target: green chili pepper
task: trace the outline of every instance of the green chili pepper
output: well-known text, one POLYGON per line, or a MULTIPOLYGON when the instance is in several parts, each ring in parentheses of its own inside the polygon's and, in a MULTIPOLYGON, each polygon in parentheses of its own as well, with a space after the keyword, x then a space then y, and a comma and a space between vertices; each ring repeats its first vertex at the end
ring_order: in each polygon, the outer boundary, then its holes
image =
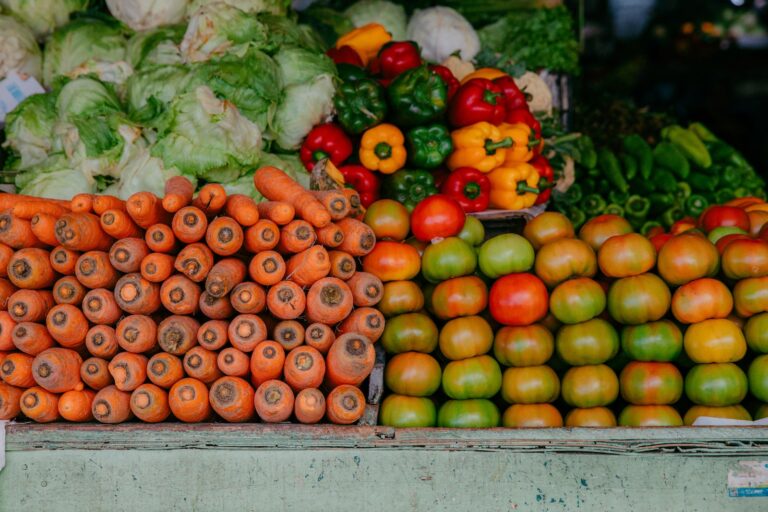
POLYGON ((586 168, 594 168, 597 164, 597 156, 592 139, 589 136, 583 135, 576 141, 576 146, 579 151, 580 155, 579 163, 586 168))
POLYGON ((382 87, 375 80, 363 78, 355 81, 345 82, 338 86, 334 100, 338 120, 347 133, 358 134, 382 122, 387 112, 387 106, 382 87))
MULTIPOLYGON (((636 178, 630 182, 630 186, 631 190, 636 193, 643 195, 648 194, 656 190, 656 186, 654 180, 649 179, 636 178)), ((625 203, 621 200, 621 204, 625 203)))
POLYGON ((678 125, 672 125, 663 129, 661 133, 664 138, 668 140, 683 153, 683 155, 699 167, 706 168, 712 165, 712 159, 708 150, 702 141, 695 133, 684 128, 678 125))
POLYGON ((673 206, 665 211, 661 216, 659 220, 663 225, 667 228, 671 227, 675 222, 684 216, 682 209, 677 206, 673 206))
POLYGON ((662 224, 660 222, 653 220, 649 220, 644 222, 640 230, 641 234, 646 235, 650 232, 651 229, 658 228, 663 228, 662 224))
POLYGON ((596 167, 592 167, 587 169, 587 176, 594 178, 599 178, 602 174, 600 170, 596 167))
POLYGON ((411 165, 421 168, 432 169, 439 167, 450 154, 453 149, 453 145, 452 140, 447 128, 442 124, 433 124, 427 126, 417 127, 410 130, 406 133, 406 137, 408 154, 408 160, 411 165))
POLYGON ((611 203, 620 204, 624 204, 628 198, 629 194, 625 192, 619 191, 614 189, 609 192, 608 197, 611 203))
POLYGON ((679 201, 683 201, 691 195, 692 191, 691 187, 688 182, 683 181, 679 181, 676 185, 675 198, 679 201))
POLYGON ((657 189, 665 193, 674 194, 677 189, 677 182, 674 176, 669 172, 661 168, 657 168, 652 178, 657 189))
POLYGON ((674 195, 665 193, 658 192, 654 192, 648 195, 651 205, 650 211, 657 215, 662 213, 662 212, 675 205, 675 199, 674 195))
POLYGON ((597 186, 597 182, 595 179, 591 178, 586 178, 579 181, 583 190, 590 191, 590 192, 596 190, 597 186))
POLYGON ((690 165, 688 161, 681 151, 674 145, 668 142, 660 142, 654 150, 654 160, 657 165, 672 173, 682 179, 686 179, 690 172, 690 165))
POLYGON ((690 184, 692 191, 701 192, 710 191, 714 191, 717 186, 719 181, 719 177, 715 175, 716 176, 705 175, 697 173, 692 173, 688 179, 688 183, 690 184))
POLYGON ((601 179, 597 181, 597 190, 600 194, 607 195, 611 190, 615 190, 615 187, 606 179, 601 179))
POLYGON ((639 134, 633 134, 623 138, 623 147, 626 152, 634 157, 638 165, 638 170, 641 177, 646 180, 650 178, 653 168, 653 151, 647 142, 639 134))
POLYGON ((698 194, 693 194, 687 198, 684 203, 684 210, 686 215, 696 218, 700 216, 709 205, 709 202, 702 196, 698 194))
POLYGON ((601 195, 594 193, 583 197, 579 204, 580 207, 586 215, 591 217, 599 215, 605 210, 606 202, 601 195))
POLYGON ((718 204, 722 204, 727 202, 735 198, 734 190, 730 188, 725 187, 720 189, 715 192, 715 199, 718 204))
POLYGON ((695 122, 689 124, 688 129, 697 135, 699 139, 705 142, 713 142, 718 141, 717 137, 704 125, 701 123, 695 122))
POLYGON ((637 175, 638 169, 638 164, 634 157, 623 152, 620 156, 621 163, 623 167, 625 179, 629 180, 633 179, 637 175))
POLYGON ((598 152, 598 165, 603 174, 608 181, 619 190, 626 192, 629 190, 629 186, 623 174, 617 157, 609 148, 601 148, 598 152))
POLYGON ((748 188, 744 187, 739 187, 734 190, 734 194, 736 198, 745 197, 749 196, 750 195, 750 191, 748 188))
POLYGON ((438 192, 433 176, 429 171, 423 170, 408 170, 402 169, 392 174, 385 177, 382 188, 382 197, 393 199, 403 204, 410 212, 420 202, 427 197, 435 194, 438 192))
POLYGON ((649 214, 651 203, 647 198, 637 195, 631 195, 624 204, 624 209, 627 216, 636 219, 644 219, 649 214))
POLYGON ((428 123, 437 119, 445 113, 447 106, 447 90, 445 82, 436 74, 429 70, 425 64, 408 70, 397 76, 390 84, 387 90, 392 115, 398 126, 410 127, 428 123))
POLYGON ((625 211, 623 207, 615 203, 611 203, 606 206, 603 212, 605 214, 610 214, 620 216, 624 216, 625 211))

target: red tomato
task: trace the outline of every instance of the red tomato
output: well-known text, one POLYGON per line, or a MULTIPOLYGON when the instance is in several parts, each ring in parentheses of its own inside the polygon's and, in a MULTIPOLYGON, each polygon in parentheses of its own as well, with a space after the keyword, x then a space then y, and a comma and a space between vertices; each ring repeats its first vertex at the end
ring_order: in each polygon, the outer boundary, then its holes
POLYGON ((652 243, 640 234, 634 233, 630 233, 623 235, 617 235, 607 240, 598 251, 598 264, 605 277, 622 278, 642 274, 651 270, 656 262, 656 251, 652 243))
POLYGON ((562 417, 558 409, 550 404, 515 404, 507 408, 503 415, 502 422, 503 426, 509 428, 542 428, 563 427, 563 422, 562 417))
POLYGON ((691 230, 696 228, 696 219, 690 217, 686 217, 675 222, 670 228, 670 234, 675 235, 691 230))
POLYGON ((653 237, 658 235, 665 234, 665 229, 661 226, 654 226, 648 230, 646 234, 649 239, 653 237))
POLYGON ((672 313, 679 322, 686 324, 696 323, 715 318, 725 318, 731 313, 733 306, 733 298, 730 291, 721 281, 710 278, 702 278, 690 282, 678 288, 675 292, 672 299, 672 313))
POLYGON ((443 238, 457 235, 463 228, 465 221, 465 213, 457 201, 445 195, 436 194, 421 201, 414 209, 411 215, 411 228, 416 238, 427 242, 437 238, 443 238))
POLYGON ((549 299, 546 287, 542 281, 533 274, 523 273, 517 273, 505 276, 497 280, 492 286, 489 298, 490 312, 493 318, 498 322, 505 325, 518 326, 530 325, 544 318, 547 314, 549 299))
POLYGON ((732 226, 739 227, 748 233, 750 229, 750 220, 747 212, 740 208, 732 206, 723 206, 718 205, 711 206, 704 211, 699 220, 699 226, 707 232, 717 227, 724 226, 732 226))
POLYGON ((660 233, 662 234, 657 234, 650 237, 649 239, 654 246, 657 252, 660 251, 667 241, 674 237, 674 235, 667 233, 660 233))

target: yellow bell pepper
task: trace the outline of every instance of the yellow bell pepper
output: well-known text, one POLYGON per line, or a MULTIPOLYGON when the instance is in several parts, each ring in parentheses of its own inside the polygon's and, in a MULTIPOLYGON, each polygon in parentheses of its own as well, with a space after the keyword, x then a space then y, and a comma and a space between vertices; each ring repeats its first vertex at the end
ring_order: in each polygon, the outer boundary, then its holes
POLYGON ((482 78, 492 80, 503 76, 507 76, 507 74, 496 68, 487 67, 483 68, 480 68, 468 74, 461 79, 459 83, 463 84, 472 79, 477 78, 482 78))
POLYGON ((762 202, 763 203, 754 204, 744 207, 745 212, 752 212, 759 211, 768 212, 768 203, 762 202))
POLYGON ((376 23, 370 23, 357 28, 340 37, 337 41, 335 47, 339 48, 343 46, 349 46, 355 50, 360 56, 365 66, 366 64, 377 55, 382 46, 392 40, 392 36, 388 33, 383 25, 376 23))
POLYGON ((451 133, 454 149, 446 164, 450 170, 466 166, 475 168, 483 172, 487 173, 500 166, 505 162, 507 148, 512 147, 513 141, 511 137, 503 137, 498 127, 486 122, 480 122, 455 130, 451 133))
POLYGON ((359 157, 361 164, 369 170, 378 171, 384 174, 392 174, 404 166, 407 154, 404 145, 404 135, 395 125, 384 123, 365 131, 360 142, 359 157))
POLYGON ((508 210, 520 210, 533 206, 539 193, 538 187, 540 176, 534 167, 526 163, 520 163, 509 166, 499 167, 487 175, 491 183, 490 202, 490 207, 508 210))
POLYGON ((512 165, 518 163, 530 161, 534 155, 533 149, 541 142, 532 137, 533 133, 530 127, 522 123, 503 123, 498 127, 503 137, 510 137, 513 141, 513 145, 505 151, 506 153, 504 165, 512 165))

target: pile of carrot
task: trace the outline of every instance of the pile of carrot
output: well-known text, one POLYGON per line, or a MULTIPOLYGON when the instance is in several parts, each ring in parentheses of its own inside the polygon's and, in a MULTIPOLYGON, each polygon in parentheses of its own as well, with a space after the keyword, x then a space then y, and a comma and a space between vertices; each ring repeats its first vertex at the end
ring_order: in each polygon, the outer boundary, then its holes
POLYGON ((360 388, 374 367, 374 345, 384 329, 384 317, 374 308, 384 288, 377 277, 357 270, 357 259, 371 251, 376 241, 371 229, 360 221, 360 199, 353 190, 307 191, 277 168, 263 167, 254 174, 255 185, 267 201, 258 204, 245 195, 228 195, 220 185, 205 184, 196 196, 189 180, 178 176, 167 181, 164 198, 147 192, 136 193, 125 202, 113 196, 80 194, 68 202, 2 193, 0 200, 0 419, 23 417, 39 422, 59 421, 119 423, 131 420, 199 422, 219 419, 230 422, 260 421, 351 424, 361 419, 367 402, 360 388))

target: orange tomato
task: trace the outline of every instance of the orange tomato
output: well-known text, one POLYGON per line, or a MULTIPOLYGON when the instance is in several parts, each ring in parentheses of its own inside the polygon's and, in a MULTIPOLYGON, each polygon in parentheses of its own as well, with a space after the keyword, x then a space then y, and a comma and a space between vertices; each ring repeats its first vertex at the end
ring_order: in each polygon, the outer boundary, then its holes
POLYGON ((607 366, 602 364, 598 365, 579 366, 570 368, 563 377, 561 384, 561 391, 564 401, 573 407, 588 408, 608 405, 615 401, 619 393, 619 381, 613 370, 607 366))
POLYGON ((727 245, 724 249, 722 255, 722 270, 724 275, 731 279, 741 279, 753 277, 760 277, 768 275, 768 242, 757 239, 736 239, 727 245))
POLYGON ((421 259, 417 250, 409 244, 389 241, 378 241, 371 252, 364 257, 362 261, 364 271, 375 275, 383 281, 391 281, 410 280, 417 276, 421 268, 421 259))
POLYGON ((734 296, 735 311, 740 317, 747 318, 757 313, 768 312, 768 277, 741 279, 734 288, 733 292, 734 296))
POLYGON ((569 427, 589 427, 598 428, 615 427, 617 423, 616 417, 612 411, 605 407, 593 407, 591 408, 575 408, 568 412, 565 419, 565 425, 569 427))
POLYGON ((363 218, 363 222, 370 226, 376 236, 377 240, 390 239, 396 241, 402 241, 406 239, 410 230, 410 215, 406 207, 402 204, 390 199, 380 199, 369 205, 363 218))
POLYGON ((545 244, 537 253, 534 267, 536 275, 549 287, 553 287, 562 282, 573 277, 593 277, 597 271, 597 260, 593 249, 585 242, 581 240, 564 238, 545 244))
POLYGON ((686 426, 693 425, 697 418, 704 416, 709 417, 744 420, 748 421, 752 421, 752 417, 749 413, 741 404, 729 406, 711 406, 695 405, 689 408, 685 414, 683 420, 686 426))
POLYGON ((497 331, 494 341, 494 355, 502 365, 519 367, 543 365, 551 358, 554 351, 554 338, 551 332, 540 324, 534 324, 527 326, 505 326, 497 331))
POLYGON ((509 368, 503 373, 501 394, 503 399, 510 404, 522 404, 549 403, 554 401, 559 397, 560 385, 559 378, 552 368, 545 365, 526 367, 515 367, 509 368))
POLYGON ((738 361, 746 355, 747 345, 744 335, 737 325, 727 319, 712 319, 690 325, 684 335, 684 346, 686 354, 694 363, 725 363, 738 361))
POLYGON ((591 219, 584 224, 579 231, 579 238, 585 241, 596 251, 602 246, 605 241, 614 236, 632 233, 633 229, 627 220, 620 216, 609 214, 600 215, 591 219))
POLYGON ((622 410, 619 417, 619 425, 629 427, 666 427, 683 426, 683 421, 676 409, 668 405, 629 405, 622 410))
POLYGON ((537 250, 546 244, 562 238, 575 238, 575 234, 573 226, 569 219, 563 214, 556 212, 545 212, 535 217, 526 224, 523 233, 524 236, 533 246, 537 250))
POLYGON ((672 296, 672 313, 679 322, 686 324, 698 323, 710 319, 727 318, 733 309, 733 298, 730 291, 721 281, 710 278, 702 278, 690 282, 678 288, 672 296))
POLYGON ((614 236, 604 242, 598 252, 598 264, 602 273, 608 277, 617 278, 627 277, 642 274, 652 269, 656 262, 656 251, 653 244, 645 237, 636 233, 627 234, 614 236))
POLYGON ((514 428, 546 428, 563 427, 563 422, 562 417, 558 409, 550 404, 515 404, 507 408, 503 415, 502 421, 503 427, 514 428))
POLYGON ((768 224, 768 212, 761 210, 756 210, 754 211, 748 211, 747 214, 749 218, 750 222, 750 229, 749 231, 752 236, 757 236, 764 225, 768 224))
POLYGON ((719 255, 717 249, 707 238, 698 235, 685 233, 674 237, 664 244, 658 255, 657 267, 660 274, 668 284, 681 285, 696 279, 714 276, 719 270, 719 255))

